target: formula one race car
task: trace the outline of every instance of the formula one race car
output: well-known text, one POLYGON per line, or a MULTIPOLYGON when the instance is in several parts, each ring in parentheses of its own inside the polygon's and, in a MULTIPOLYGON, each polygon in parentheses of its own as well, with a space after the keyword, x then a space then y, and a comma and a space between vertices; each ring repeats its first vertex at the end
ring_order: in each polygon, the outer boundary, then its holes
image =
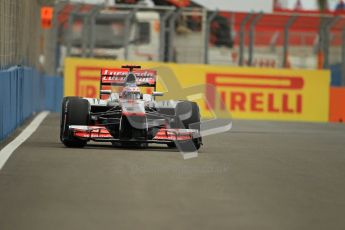
POLYGON ((104 142, 110 142, 115 146, 131 146, 145 148, 151 143, 166 144, 169 148, 177 147, 184 152, 193 152, 198 150, 202 144, 202 138, 200 134, 200 118, 199 107, 195 102, 185 101, 155 101, 155 96, 161 96, 164 94, 156 91, 156 71, 152 70, 141 70, 139 66, 122 66, 122 68, 114 69, 102 69, 100 80, 100 98, 64 97, 62 104, 61 126, 60 137, 63 144, 68 147, 84 147, 89 141, 104 142), (155 90, 150 94, 143 94, 140 89, 142 87, 150 87, 155 90), (114 89, 118 89, 116 93, 114 89))

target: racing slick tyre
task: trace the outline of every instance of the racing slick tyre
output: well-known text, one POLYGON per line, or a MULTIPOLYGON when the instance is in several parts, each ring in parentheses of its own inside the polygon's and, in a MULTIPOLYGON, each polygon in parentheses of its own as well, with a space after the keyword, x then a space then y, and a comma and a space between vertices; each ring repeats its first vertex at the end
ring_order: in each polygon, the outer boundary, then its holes
POLYGON ((176 144, 173 142, 169 142, 171 143, 167 143, 167 146, 170 148, 176 148, 176 144))
POLYGON ((69 131, 69 125, 88 125, 89 121, 89 114, 90 106, 88 101, 84 99, 77 97, 64 97, 62 104, 61 124, 60 135, 60 139, 65 146, 75 148, 81 148, 86 145, 87 141, 81 140, 74 137, 72 135, 69 131))
MULTIPOLYGON (((200 112, 199 107, 196 102, 184 101, 178 104, 176 108, 176 114, 175 121, 177 124, 175 123, 175 127, 185 129, 196 129, 200 131, 200 112)), ((182 152, 192 152, 196 151, 201 148, 202 143, 202 139, 203 138, 200 137, 196 138, 192 139, 194 140, 179 141, 170 143, 167 143, 168 147, 172 148, 177 146, 182 152)))

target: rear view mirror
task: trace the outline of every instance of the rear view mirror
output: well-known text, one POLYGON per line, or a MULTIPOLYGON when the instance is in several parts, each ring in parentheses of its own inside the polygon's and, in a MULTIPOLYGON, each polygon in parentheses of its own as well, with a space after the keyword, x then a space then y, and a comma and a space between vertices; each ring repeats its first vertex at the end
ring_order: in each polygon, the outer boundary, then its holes
POLYGON ((162 92, 157 92, 155 91, 151 94, 154 96, 162 96, 165 94, 162 92))

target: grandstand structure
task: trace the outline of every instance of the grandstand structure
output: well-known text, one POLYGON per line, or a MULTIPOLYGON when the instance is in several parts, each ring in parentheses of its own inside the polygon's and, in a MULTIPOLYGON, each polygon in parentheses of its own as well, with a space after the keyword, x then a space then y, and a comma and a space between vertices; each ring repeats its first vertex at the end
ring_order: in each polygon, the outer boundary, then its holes
POLYGON ((333 64, 342 63, 343 32, 345 27, 345 17, 342 15, 311 13, 305 14, 298 12, 293 13, 287 12, 276 12, 271 14, 249 13, 230 13, 224 12, 225 17, 231 17, 233 21, 233 31, 237 32, 234 37, 235 43, 240 47, 239 52, 239 65, 255 65, 254 61, 256 55, 263 55, 271 56, 280 62, 272 64, 279 67, 320 68, 328 68, 333 64), (245 56, 245 51, 243 47, 248 49, 248 58, 246 62, 241 57, 245 56))

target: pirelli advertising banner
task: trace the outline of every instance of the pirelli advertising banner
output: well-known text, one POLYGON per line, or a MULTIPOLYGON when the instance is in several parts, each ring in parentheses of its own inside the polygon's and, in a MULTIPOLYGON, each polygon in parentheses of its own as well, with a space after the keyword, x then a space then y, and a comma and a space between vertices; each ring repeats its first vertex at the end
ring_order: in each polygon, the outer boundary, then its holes
MULTIPOLYGON (((64 92, 65 96, 99 97, 100 68, 117 68, 125 64, 141 65, 143 69, 155 69, 158 73, 158 84, 157 91, 165 92, 165 96, 156 100, 177 99, 185 99, 197 101, 201 110, 202 118, 227 118, 231 116, 235 118, 261 120, 308 121, 327 122, 329 115, 329 94, 330 72, 318 70, 292 70, 257 68, 216 66, 212 65, 186 64, 175 64, 152 62, 132 62, 74 58, 67 58, 65 62, 64 83, 64 92)), ((151 89, 143 89, 150 92, 151 89)))

